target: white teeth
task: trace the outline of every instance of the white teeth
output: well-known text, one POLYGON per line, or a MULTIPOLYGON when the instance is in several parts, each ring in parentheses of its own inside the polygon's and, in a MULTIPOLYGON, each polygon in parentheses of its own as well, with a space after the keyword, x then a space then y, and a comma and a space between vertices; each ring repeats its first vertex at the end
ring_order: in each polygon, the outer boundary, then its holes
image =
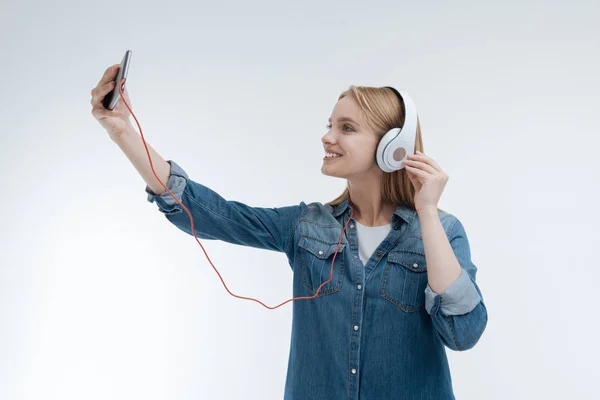
POLYGON ((333 153, 326 153, 326 157, 328 158, 333 157, 340 157, 341 155, 333 153))

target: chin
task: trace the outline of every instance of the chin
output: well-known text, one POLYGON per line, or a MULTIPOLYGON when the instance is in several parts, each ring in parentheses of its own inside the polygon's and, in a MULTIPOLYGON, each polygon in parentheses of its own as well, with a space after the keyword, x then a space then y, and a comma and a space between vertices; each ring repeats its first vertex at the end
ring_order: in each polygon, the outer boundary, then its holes
POLYGON ((324 165, 323 167, 322 165, 321 171, 324 175, 333 177, 344 178, 343 174, 335 173, 335 170, 329 170, 329 167, 324 165))

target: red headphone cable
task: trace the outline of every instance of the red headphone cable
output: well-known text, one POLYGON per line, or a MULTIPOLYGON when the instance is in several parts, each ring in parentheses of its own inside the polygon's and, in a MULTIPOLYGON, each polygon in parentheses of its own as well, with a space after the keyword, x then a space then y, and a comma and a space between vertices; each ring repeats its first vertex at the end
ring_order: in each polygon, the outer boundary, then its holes
POLYGON ((271 310, 275 309, 291 301, 296 300, 312 299, 316 297, 320 291, 321 287, 331 281, 333 277, 333 268, 336 256, 339 250, 344 232, 348 223, 354 214, 354 209, 352 206, 352 213, 345 225, 339 240, 337 248, 333 258, 330 270, 330 279, 321 284, 313 296, 298 297, 290 299, 274 307, 269 307, 259 300, 253 298, 236 295, 230 291, 221 276, 219 272, 213 264, 201 243, 196 236, 194 226, 193 217, 189 211, 176 197, 160 179, 156 174, 146 142, 140 125, 135 115, 125 100, 122 90, 125 81, 124 77, 118 87, 121 98, 125 105, 131 113, 135 120, 138 126, 143 143, 146 150, 152 171, 157 180, 169 193, 185 210, 189 217, 191 222, 191 231, 199 245, 200 245, 211 265, 221 280, 228 293, 237 298, 254 301, 271 310))

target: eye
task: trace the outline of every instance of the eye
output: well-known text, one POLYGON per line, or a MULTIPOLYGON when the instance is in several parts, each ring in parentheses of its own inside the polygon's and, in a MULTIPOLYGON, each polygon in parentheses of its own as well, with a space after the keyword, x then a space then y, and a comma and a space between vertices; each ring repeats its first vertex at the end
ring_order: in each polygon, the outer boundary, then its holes
MULTIPOLYGON (((353 130, 351 126, 346 124, 344 124, 343 127, 346 128, 346 127, 350 128, 350 132, 351 131, 353 130)), ((331 124, 327 124, 326 127, 327 129, 331 129, 332 125, 331 124)))

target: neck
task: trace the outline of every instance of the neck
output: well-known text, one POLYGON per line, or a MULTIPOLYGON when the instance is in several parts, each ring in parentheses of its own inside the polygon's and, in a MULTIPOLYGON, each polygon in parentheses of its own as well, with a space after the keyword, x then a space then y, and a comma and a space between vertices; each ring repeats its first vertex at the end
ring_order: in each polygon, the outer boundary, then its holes
POLYGON ((349 182, 350 202, 351 200, 354 210, 354 216, 355 220, 363 225, 371 227, 385 225, 391 223, 391 219, 396 209, 396 205, 382 200, 381 193, 381 187, 379 181, 372 180, 361 186, 354 185, 349 182))

